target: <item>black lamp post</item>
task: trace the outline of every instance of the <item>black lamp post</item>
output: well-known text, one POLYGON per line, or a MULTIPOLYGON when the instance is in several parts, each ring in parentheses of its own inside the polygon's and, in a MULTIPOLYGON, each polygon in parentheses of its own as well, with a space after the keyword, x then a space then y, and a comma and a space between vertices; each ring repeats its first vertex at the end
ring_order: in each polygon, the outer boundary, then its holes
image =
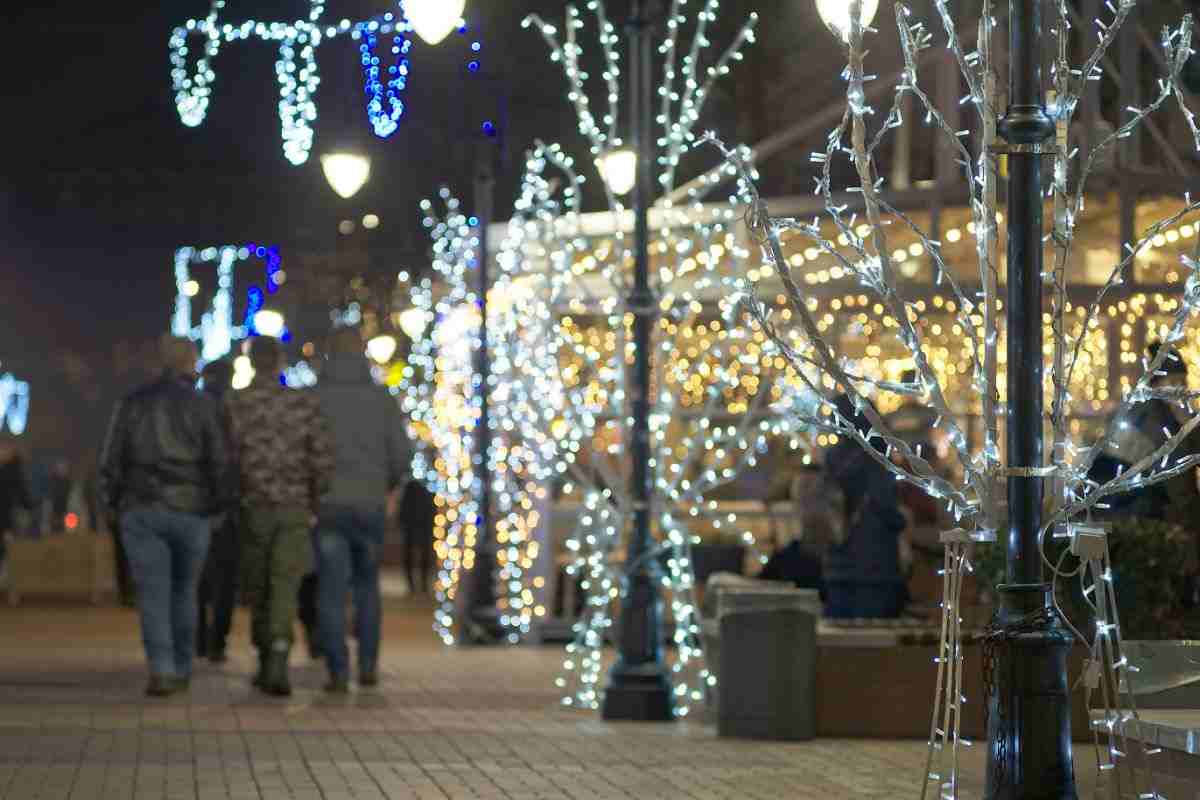
POLYGON ((1066 661, 1073 640, 1053 605, 1051 585, 1044 582, 1038 539, 1042 524, 1044 415, 1043 408, 1042 296, 1043 240, 1042 157, 1053 152, 1054 121, 1046 114, 1042 70, 1042 0, 1010 0, 1010 44, 1009 107, 998 127, 1009 162, 1007 274, 1007 486, 1009 517, 1006 583, 999 587, 1000 606, 990 634, 992 680, 988 699, 988 765, 985 796, 988 800, 1073 800, 1077 797, 1071 752, 1070 707, 1066 661))
POLYGON ((653 134, 652 21, 641 0, 634 0, 627 28, 630 57, 629 79, 631 132, 637 159, 637 176, 633 197, 635 224, 634 286, 626 305, 632 314, 635 358, 631 389, 632 440, 630 444, 632 465, 631 494, 635 523, 626 556, 626 571, 621 602, 618 660, 610 672, 603 703, 603 718, 611 720, 668 721, 674 719, 670 679, 662 655, 662 612, 659 588, 661 575, 651 530, 653 507, 653 475, 649 422, 651 402, 651 353, 653 329, 657 315, 655 298, 649 283, 649 208, 653 198, 652 171, 655 159, 653 134))

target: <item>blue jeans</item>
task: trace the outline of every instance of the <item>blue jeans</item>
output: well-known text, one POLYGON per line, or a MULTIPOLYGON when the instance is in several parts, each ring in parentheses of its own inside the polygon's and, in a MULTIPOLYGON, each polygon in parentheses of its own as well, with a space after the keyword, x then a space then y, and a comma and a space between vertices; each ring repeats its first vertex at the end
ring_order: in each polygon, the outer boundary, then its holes
POLYGON ((163 676, 190 677, 194 654, 197 620, 197 587, 210 542, 210 526, 208 518, 155 507, 138 507, 121 514, 121 534, 137 589, 144 646, 151 673, 163 676))
POLYGON ((330 674, 339 678, 348 677, 349 654, 346 638, 346 598, 349 591, 353 591, 359 674, 375 672, 377 666, 381 633, 381 608, 379 566, 384 529, 384 515, 379 511, 341 505, 329 505, 321 507, 316 528, 318 576, 318 634, 330 674))

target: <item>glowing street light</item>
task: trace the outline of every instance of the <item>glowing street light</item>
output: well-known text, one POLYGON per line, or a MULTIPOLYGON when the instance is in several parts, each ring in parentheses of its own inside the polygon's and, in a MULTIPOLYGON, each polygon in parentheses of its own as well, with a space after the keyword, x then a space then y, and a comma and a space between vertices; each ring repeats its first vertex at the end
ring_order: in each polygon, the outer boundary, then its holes
MULTIPOLYGON (((851 24, 851 0, 816 0, 817 10, 822 20, 829 29, 845 42, 849 43, 851 24)), ((878 10, 879 0, 861 0, 861 14, 860 19, 862 27, 868 27, 872 22, 878 10)))
POLYGON ((391 335, 383 334, 370 339, 367 343, 367 354, 372 360, 381 365, 389 363, 396 351, 397 347, 397 340, 391 335))
POLYGON ((263 309, 259 311, 254 315, 253 320, 255 329, 260 335, 275 338, 280 338, 283 334, 285 326, 283 315, 276 311, 263 309))
POLYGON ((460 25, 465 7, 465 0, 405 0, 403 4, 405 15, 415 32, 429 45, 437 45, 460 25))
POLYGON ((322 156, 321 161, 324 174, 331 188, 343 199, 349 199, 359 192, 370 178, 371 163, 368 157, 351 153, 339 152, 322 156))
POLYGON ((618 196, 628 195, 633 189, 636 183, 638 158, 637 153, 631 148, 622 148, 604 152, 596 160, 596 166, 601 176, 614 194, 618 196))
POLYGON ((429 322, 429 315, 421 308, 410 308, 401 313, 399 319, 400 328, 409 339, 416 341, 423 336, 429 322))

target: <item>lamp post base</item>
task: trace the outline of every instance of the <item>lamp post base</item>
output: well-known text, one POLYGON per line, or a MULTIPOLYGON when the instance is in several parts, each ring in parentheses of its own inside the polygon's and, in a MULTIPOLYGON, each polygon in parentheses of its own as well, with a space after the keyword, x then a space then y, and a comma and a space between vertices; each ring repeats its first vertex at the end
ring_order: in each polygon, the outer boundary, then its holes
POLYGON ((662 663, 651 663, 635 666, 626 666, 619 662, 611 671, 602 706, 602 718, 609 721, 665 722, 674 720, 671 683, 662 663))
POLYGON ((1073 767, 1070 723, 1071 719, 1066 660, 1074 639, 1053 604, 1051 586, 1044 584, 1016 584, 999 586, 1000 607, 988 636, 986 666, 991 678, 988 699, 988 753, 985 800, 1078 800, 1073 767))

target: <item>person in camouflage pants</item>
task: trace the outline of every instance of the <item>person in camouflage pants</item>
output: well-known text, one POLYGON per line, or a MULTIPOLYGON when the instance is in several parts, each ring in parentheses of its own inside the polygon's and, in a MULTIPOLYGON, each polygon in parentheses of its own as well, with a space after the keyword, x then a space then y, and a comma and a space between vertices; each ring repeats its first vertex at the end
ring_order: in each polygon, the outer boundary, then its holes
POLYGON ((281 346, 273 339, 259 336, 251 341, 249 356, 256 374, 250 386, 230 399, 230 416, 241 481, 240 531, 242 542, 242 574, 246 597, 251 605, 252 640, 259 653, 259 669, 254 684, 265 693, 282 696, 291 694, 287 660, 293 641, 293 628, 300 582, 312 563, 311 532, 321 496, 328 490, 332 477, 333 463, 329 433, 313 393, 286 389, 278 379, 284 364, 281 346))

